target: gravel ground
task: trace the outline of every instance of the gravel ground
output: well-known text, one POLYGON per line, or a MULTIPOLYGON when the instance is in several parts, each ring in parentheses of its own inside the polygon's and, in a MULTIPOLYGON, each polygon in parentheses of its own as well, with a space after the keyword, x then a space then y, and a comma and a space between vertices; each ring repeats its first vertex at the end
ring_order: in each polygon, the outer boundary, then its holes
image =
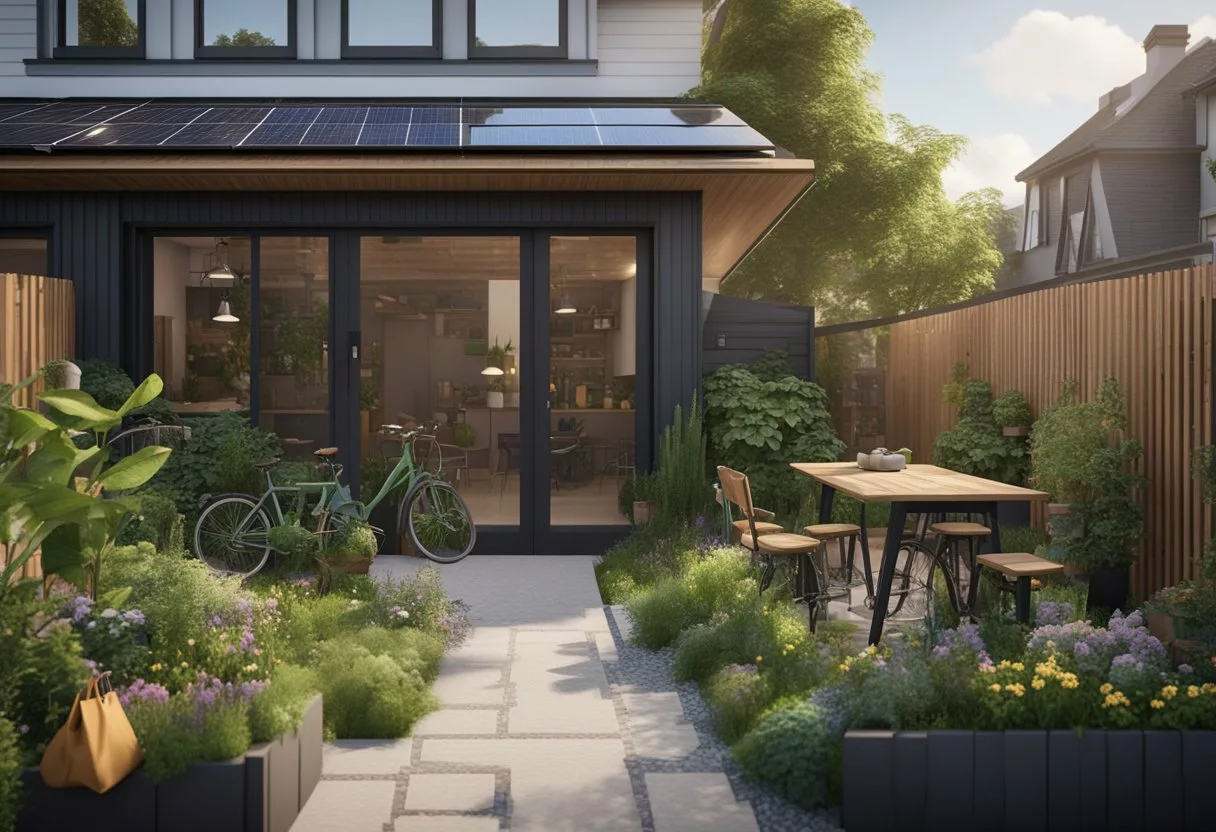
POLYGON ((628 643, 623 640, 612 609, 605 608, 619 654, 619 661, 604 663, 608 679, 614 690, 626 735, 627 764, 643 817, 643 832, 654 832, 642 775, 647 772, 725 772, 739 800, 749 802, 753 808, 761 832, 841 832, 837 809, 809 812, 791 803, 764 784, 745 780, 731 758, 729 746, 718 737, 713 729, 710 710, 694 683, 675 683, 671 670, 674 659, 674 648, 652 651, 628 643), (679 760, 660 760, 635 756, 629 736, 628 720, 620 703, 619 691, 623 686, 634 692, 652 693, 674 691, 678 693, 686 717, 698 734, 701 746, 692 754, 679 760))

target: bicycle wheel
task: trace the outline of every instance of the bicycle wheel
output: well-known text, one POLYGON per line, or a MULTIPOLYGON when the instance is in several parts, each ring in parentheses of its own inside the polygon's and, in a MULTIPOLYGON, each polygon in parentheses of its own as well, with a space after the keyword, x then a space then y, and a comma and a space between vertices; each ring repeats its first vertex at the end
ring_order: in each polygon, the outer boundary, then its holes
POLYGON ((454 563, 466 557, 473 548, 476 540, 476 529, 465 503, 455 488, 446 482, 432 481, 409 496, 400 509, 399 526, 407 529, 411 541, 415 548, 427 558, 438 563, 454 563))
POLYGON ((269 559, 271 548, 268 542, 268 534, 271 524, 265 512, 257 507, 257 501, 245 495, 229 495, 216 499, 206 507, 200 516, 194 532, 194 553, 211 571, 224 575, 252 576, 260 571, 269 559))

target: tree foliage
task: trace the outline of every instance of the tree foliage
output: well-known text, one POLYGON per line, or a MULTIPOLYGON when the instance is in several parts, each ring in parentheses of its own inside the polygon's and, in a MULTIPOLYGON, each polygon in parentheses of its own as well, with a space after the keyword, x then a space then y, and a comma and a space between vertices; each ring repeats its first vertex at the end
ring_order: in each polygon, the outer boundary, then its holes
POLYGON ((251 31, 246 28, 241 28, 231 35, 223 33, 217 35, 213 45, 224 47, 252 47, 275 46, 276 42, 273 38, 257 31, 251 31))
POLYGON ((830 321, 889 315, 961 300, 992 289, 1002 258, 991 231, 1001 223, 1000 192, 985 188, 952 203, 945 195, 940 174, 965 148, 965 138, 914 124, 899 115, 886 118, 874 102, 880 91, 880 79, 863 66, 873 35, 860 11, 834 0, 707 0, 710 12, 702 85, 690 95, 725 105, 781 147, 817 163, 817 185, 723 287, 731 294, 818 306, 830 321))
POLYGON ((138 27, 135 21, 131 18, 124 0, 84 0, 78 4, 77 14, 78 40, 79 46, 135 46, 138 42, 138 27))

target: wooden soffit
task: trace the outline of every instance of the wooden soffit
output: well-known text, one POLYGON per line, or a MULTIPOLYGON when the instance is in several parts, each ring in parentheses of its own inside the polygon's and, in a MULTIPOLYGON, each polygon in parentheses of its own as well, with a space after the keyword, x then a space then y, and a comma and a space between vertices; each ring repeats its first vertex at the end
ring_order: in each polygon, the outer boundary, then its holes
POLYGON ((764 158, 610 157, 436 157, 332 155, 79 155, 0 155, 0 191, 96 190, 111 191, 311 191, 334 190, 398 191, 700 191, 703 195, 703 277, 722 279, 814 181, 814 163, 809 160, 764 158))

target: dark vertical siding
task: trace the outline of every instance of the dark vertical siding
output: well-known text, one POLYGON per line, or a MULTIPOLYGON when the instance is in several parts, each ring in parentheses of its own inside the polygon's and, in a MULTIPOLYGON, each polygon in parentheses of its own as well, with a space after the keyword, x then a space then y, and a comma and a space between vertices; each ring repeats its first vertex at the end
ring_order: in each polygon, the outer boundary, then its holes
POLYGON ((1119 257, 1124 258, 1199 242, 1200 165, 1198 151, 1191 153, 1145 154, 1103 154, 1099 157, 1101 176, 1119 257))
POLYGON ((51 263, 55 274, 74 279, 77 289, 77 344, 82 356, 121 361, 136 374, 150 369, 149 338, 137 329, 151 327, 151 316, 146 313, 146 289, 134 284, 138 253, 124 250, 123 239, 135 228, 178 230, 193 228, 206 233, 261 229, 278 229, 323 234, 342 228, 595 227, 654 230, 654 435, 670 420, 675 404, 688 402, 700 379, 701 201, 699 193, 498 193, 393 193, 337 192, 332 193, 126 192, 122 193, 6 194, 0 199, 0 224, 53 227, 51 263))
POLYGON ((753 361, 761 357, 765 349, 778 349, 787 352, 794 373, 801 379, 813 379, 814 308, 783 306, 720 295, 712 295, 702 334, 702 370, 707 375, 722 366, 753 361), (719 334, 725 338, 725 346, 719 346, 719 334))
POLYGON ((1061 195, 1059 177, 1053 176, 1047 186, 1047 202, 1043 213, 1044 221, 1045 242, 1050 245, 1058 243, 1061 238, 1061 195))

